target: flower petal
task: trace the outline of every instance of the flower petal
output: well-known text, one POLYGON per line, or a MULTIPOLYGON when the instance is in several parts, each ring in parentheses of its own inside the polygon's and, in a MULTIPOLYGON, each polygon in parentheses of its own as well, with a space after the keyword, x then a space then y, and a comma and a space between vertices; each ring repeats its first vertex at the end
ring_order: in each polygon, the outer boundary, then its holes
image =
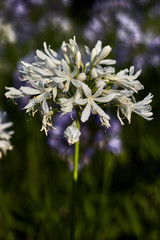
POLYGON ((23 94, 28 95, 36 95, 41 93, 41 91, 37 89, 25 86, 21 86, 20 89, 21 90, 23 94))
POLYGON ((44 99, 42 103, 42 109, 45 114, 48 114, 49 110, 49 109, 46 99, 44 99))
POLYGON ((46 93, 43 93, 31 99, 30 100, 28 104, 23 108, 26 109, 27 109, 32 107, 38 103, 41 103, 44 99, 44 97, 46 93))
POLYGON ((36 67, 34 67, 34 72, 39 74, 43 76, 53 76, 53 72, 49 70, 46 68, 47 69, 43 68, 43 69, 36 67))
POLYGON ((94 110, 95 112, 95 109, 100 116, 105 118, 109 120, 110 119, 109 115, 106 114, 93 100, 91 103, 92 107, 94 110))
POLYGON ((46 68, 50 70, 51 71, 53 71, 56 66, 56 65, 53 60, 52 62, 52 59, 45 59, 45 62, 46 68))
POLYGON ((89 85, 84 84, 83 82, 82 84, 83 90, 86 97, 88 97, 92 95, 92 91, 91 90, 88 86, 89 85))
POLYGON ((111 93, 110 94, 103 97, 100 97, 94 98, 94 101, 99 102, 105 102, 103 103, 108 102, 109 102, 115 98, 116 97, 122 95, 119 93, 113 93, 115 92, 111 93))
POLYGON ((49 59, 49 57, 44 53, 40 50, 36 50, 36 54, 39 59, 44 61, 45 59, 49 59))
POLYGON ((88 99, 77 99, 76 98, 75 103, 79 105, 83 105, 87 103, 88 101, 88 99))
POLYGON ((57 86, 53 88, 52 92, 53 96, 53 101, 54 99, 54 102, 57 95, 57 86))
POLYGON ((67 80, 65 79, 67 78, 58 77, 54 77, 52 78, 53 82, 57 83, 61 83, 67 80))
POLYGON ((102 60, 98 63, 101 64, 108 65, 112 65, 116 63, 116 61, 112 59, 104 59, 106 60, 102 60))
POLYGON ((81 117, 81 121, 83 122, 87 121, 90 115, 91 111, 91 106, 90 102, 88 102, 82 113, 81 117))
POLYGON ((71 81, 74 86, 78 88, 82 86, 82 82, 81 81, 76 79, 72 79, 71 81))
POLYGON ((98 40, 95 46, 97 54, 97 56, 100 52, 102 48, 102 41, 100 40, 98 40))
POLYGON ((95 98, 101 95, 103 90, 103 87, 99 87, 97 91, 94 93, 93 98, 95 97, 95 98))
POLYGON ((67 63, 63 58, 62 60, 61 63, 62 61, 62 66, 65 73, 67 73, 67 75, 70 75, 70 69, 67 63))
POLYGON ((6 87, 4 88, 8 90, 5 94, 6 97, 9 98, 19 98, 24 96, 24 95, 21 90, 17 89, 13 87, 6 87))
POLYGON ((45 41, 43 44, 45 52, 46 52, 46 54, 52 58, 53 56, 56 57, 57 57, 57 53, 56 52, 52 50, 53 51, 51 55, 50 50, 50 45, 49 47, 49 51, 46 43, 45 41))
POLYGON ((89 57, 91 53, 89 48, 87 47, 89 46, 84 46, 85 48, 85 50, 88 56, 89 54, 89 57))

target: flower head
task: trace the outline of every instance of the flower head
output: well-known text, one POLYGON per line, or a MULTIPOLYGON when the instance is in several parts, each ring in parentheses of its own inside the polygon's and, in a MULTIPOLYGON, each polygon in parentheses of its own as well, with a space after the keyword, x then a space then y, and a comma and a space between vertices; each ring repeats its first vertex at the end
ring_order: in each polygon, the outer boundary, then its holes
MULTIPOLYGON (((63 56, 53 50, 44 41, 44 51, 38 50, 36 52, 35 61, 30 64, 22 61, 23 69, 20 71, 21 75, 21 81, 26 82, 25 86, 22 86, 18 89, 11 87, 7 87, 6 97, 13 99, 29 96, 29 101, 24 108, 26 111, 33 114, 39 110, 43 116, 42 121, 42 130, 44 130, 46 134, 50 128, 54 128, 52 121, 52 115, 58 111, 63 115, 70 112, 71 118, 73 118, 72 113, 74 110, 78 111, 82 122, 86 122, 89 118, 91 114, 98 114, 102 125, 107 128, 110 127, 110 118, 108 108, 113 106, 117 108, 117 116, 121 124, 124 124, 123 117, 127 118, 128 122, 131 123, 131 114, 134 112, 148 120, 152 119, 152 115, 150 103, 153 96, 150 94, 140 102, 136 102, 134 94, 137 94, 139 90, 144 89, 143 85, 137 79, 142 71, 140 70, 134 73, 134 67, 116 72, 114 67, 109 65, 113 65, 117 62, 112 59, 106 59, 111 52, 111 48, 109 45, 102 47, 102 42, 99 40, 91 51, 86 45, 85 48, 87 56, 87 60, 85 63, 82 59, 81 53, 75 38, 69 40, 69 43, 63 42, 61 47, 63 56)), ((72 144, 79 140, 80 133, 74 123, 66 129, 65 136, 68 140, 69 144, 72 144)))

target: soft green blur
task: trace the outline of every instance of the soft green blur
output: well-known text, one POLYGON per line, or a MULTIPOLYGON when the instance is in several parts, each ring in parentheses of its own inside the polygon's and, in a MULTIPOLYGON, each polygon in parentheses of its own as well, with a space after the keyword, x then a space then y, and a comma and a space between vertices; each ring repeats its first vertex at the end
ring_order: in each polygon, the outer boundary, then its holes
MULTIPOLYGON (((19 106, 4 97, 5 86, 13 86, 13 75, 17 67, 19 60, 37 49, 42 49, 43 41, 47 42, 53 49, 58 50, 63 40, 67 41, 75 35, 79 44, 93 47, 92 43, 85 39, 83 32, 83 28, 91 16, 90 10, 91 6, 83 4, 79 6, 80 12, 77 16, 74 8, 76 4, 64 6, 62 2, 55 1, 51 3, 47 0, 44 5, 30 7, 26 19, 26 25, 32 22, 37 30, 24 41, 4 40, 1 33, 0 38, 0 109, 7 111, 9 121, 13 121, 13 128, 15 132, 12 141, 14 147, 13 151, 8 151, 0 162, 0 240, 68 240, 70 232, 72 175, 67 162, 63 161, 51 150, 47 143, 47 139, 44 133, 40 132, 41 126, 41 119, 38 113, 33 117, 18 110, 19 106), (68 18, 69 30, 64 30, 64 16, 68 18), (61 23, 54 23, 54 17, 61 14, 61 23), (46 16, 47 12, 52 12, 53 22, 46 16), (38 24, 39 20, 44 18, 46 26, 42 27, 44 22, 38 24)), ((143 69, 139 79, 146 88, 139 95, 140 100, 150 92, 154 95, 152 106, 155 119, 149 122, 133 114, 131 124, 126 123, 122 129, 123 151, 120 155, 116 155, 102 151, 97 151, 92 158, 90 165, 84 167, 79 174, 76 228, 76 240, 135 240, 159 240, 160 232, 160 176, 159 172, 160 166, 160 140, 159 135, 160 131, 159 108, 160 96, 159 92, 160 84, 160 67, 149 65, 143 69)), ((148 13, 153 4, 149 4, 142 11, 146 12, 144 28, 153 29, 155 33, 160 35, 159 23, 160 17, 153 20, 148 13)), ((112 57, 116 56, 117 39, 114 31, 115 23, 113 30, 106 38, 104 33, 104 44, 110 44, 113 50, 112 57)), ((129 67, 134 60, 135 55, 139 52, 147 53, 151 49, 144 49, 142 44, 133 50, 123 68, 129 67)), ((10 20, 9 14, 5 16, 5 20, 12 23, 13 27, 17 26, 10 20)), ((1 16, 6 7, 2 0, 1 7, 1 16)), ((138 9, 138 3, 134 10, 138 9)))

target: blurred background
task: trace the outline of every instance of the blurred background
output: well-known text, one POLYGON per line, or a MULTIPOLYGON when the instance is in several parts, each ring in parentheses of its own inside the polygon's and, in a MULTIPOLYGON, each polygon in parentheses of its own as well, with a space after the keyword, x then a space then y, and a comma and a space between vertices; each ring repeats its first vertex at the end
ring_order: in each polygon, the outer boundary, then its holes
POLYGON ((100 127, 97 119, 91 117, 89 121, 81 126, 82 132, 80 152, 76 231, 76 240, 159 240, 160 230, 160 139, 159 103, 160 95, 160 1, 142 0, 133 1, 129 0, 58 0, 0 0, 0 110, 7 112, 7 120, 14 122, 11 128, 15 133, 11 140, 14 147, 12 151, 8 151, 6 155, 0 161, 0 240, 55 240, 69 239, 71 205, 73 148, 68 146, 63 137, 63 131, 70 121, 68 114, 60 119, 58 114, 54 119, 56 131, 50 131, 48 138, 41 130, 41 116, 37 113, 34 118, 26 114, 22 109, 23 104, 20 100, 14 104, 4 96, 6 86, 19 87, 18 71, 21 67, 20 61, 33 62, 36 49, 43 49, 43 42, 46 41, 55 51, 59 51, 62 43, 75 35, 81 49, 85 44, 92 49, 98 39, 103 41, 103 46, 109 45, 113 48, 110 57, 116 60, 116 72, 134 65, 136 70, 143 69, 139 79, 145 88, 136 95, 137 100, 142 100, 150 91, 154 96, 152 104, 155 119, 149 122, 133 113, 131 125, 127 123, 122 127, 112 112, 111 127, 107 132, 100 127))

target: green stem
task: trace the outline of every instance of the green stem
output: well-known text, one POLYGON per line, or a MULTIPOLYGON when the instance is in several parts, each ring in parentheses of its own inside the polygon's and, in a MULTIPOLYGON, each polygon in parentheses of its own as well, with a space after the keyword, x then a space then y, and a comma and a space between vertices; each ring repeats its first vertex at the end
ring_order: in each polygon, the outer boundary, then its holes
POLYGON ((90 70, 89 75, 87 79, 87 84, 89 82, 91 75, 92 70, 94 66, 92 66, 90 70))
POLYGON ((79 73, 79 69, 77 70, 76 79, 78 77, 79 73))
MULTIPOLYGON (((74 162, 73 173, 73 177, 72 194, 72 203, 71 220, 71 238, 69 239, 74 240, 75 238, 75 223, 76 207, 77 191, 78 174, 78 167, 79 151, 79 141, 75 143, 75 149, 74 162)), ((80 129, 80 125, 79 114, 78 109, 76 113, 76 118, 77 128, 80 129)))

